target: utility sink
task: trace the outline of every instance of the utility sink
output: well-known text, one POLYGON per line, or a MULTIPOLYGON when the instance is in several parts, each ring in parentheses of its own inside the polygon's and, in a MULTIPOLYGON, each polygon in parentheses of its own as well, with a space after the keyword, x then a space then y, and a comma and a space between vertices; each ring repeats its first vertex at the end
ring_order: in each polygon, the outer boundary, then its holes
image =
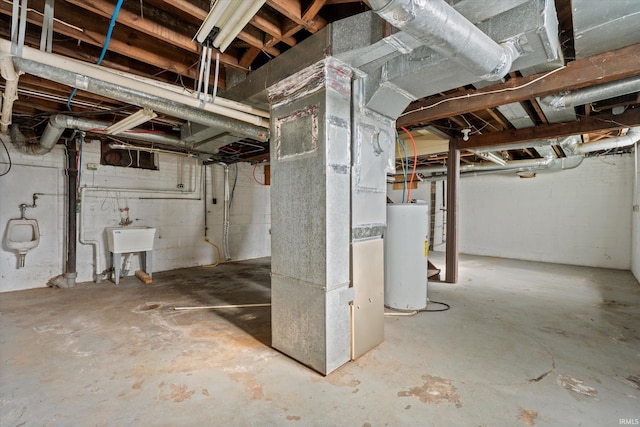
POLYGON ((123 253, 152 251, 156 229, 152 227, 137 226, 129 227, 110 227, 106 228, 108 248, 110 252, 116 254, 123 253))

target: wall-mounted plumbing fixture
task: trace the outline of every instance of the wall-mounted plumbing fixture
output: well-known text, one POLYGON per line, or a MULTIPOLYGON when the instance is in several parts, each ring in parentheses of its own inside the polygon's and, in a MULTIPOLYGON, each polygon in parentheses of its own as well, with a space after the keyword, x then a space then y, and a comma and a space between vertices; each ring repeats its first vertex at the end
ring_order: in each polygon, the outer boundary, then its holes
POLYGON ((38 207, 36 202, 38 198, 37 194, 33 194, 33 205, 28 205, 25 203, 20 204, 21 218, 9 220, 5 236, 5 247, 10 250, 14 251, 18 253, 18 261, 17 268, 19 269, 25 266, 25 258, 28 251, 38 246, 40 239, 39 227, 37 220, 26 218, 26 209, 38 207))

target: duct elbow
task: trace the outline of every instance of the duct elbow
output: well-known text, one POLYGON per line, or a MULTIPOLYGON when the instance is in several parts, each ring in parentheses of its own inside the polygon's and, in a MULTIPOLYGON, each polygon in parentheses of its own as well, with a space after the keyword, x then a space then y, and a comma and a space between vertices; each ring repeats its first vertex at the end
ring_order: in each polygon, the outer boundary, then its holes
POLYGON ((518 48, 516 41, 509 40, 499 44, 503 51, 496 67, 491 72, 479 77, 487 81, 496 81, 500 80, 508 74, 514 62, 520 55, 520 51, 518 48))

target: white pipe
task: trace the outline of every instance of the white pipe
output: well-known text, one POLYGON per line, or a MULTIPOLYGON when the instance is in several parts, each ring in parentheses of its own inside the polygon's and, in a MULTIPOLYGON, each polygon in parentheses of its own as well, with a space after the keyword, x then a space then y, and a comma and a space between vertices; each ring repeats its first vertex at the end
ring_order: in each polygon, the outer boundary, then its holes
POLYGON ((220 51, 224 52, 231 43, 243 29, 249 21, 258 11, 262 7, 266 0, 252 0, 250 7, 241 14, 236 12, 234 18, 225 24, 225 25, 214 41, 214 45, 219 47, 220 51))
POLYGON ((12 120, 12 111, 14 101, 18 99, 17 92, 18 86, 19 74, 15 71, 11 57, 3 55, 0 58, 0 74, 6 81, 5 90, 2 96, 3 100, 2 105, 2 112, 0 118, 0 133, 7 134, 9 126, 12 120))
POLYGON ((100 283, 102 276, 102 272, 100 268, 100 259, 99 246, 102 242, 96 240, 92 240, 86 239, 84 234, 85 226, 85 218, 84 214, 86 210, 85 203, 85 193, 89 188, 84 186, 81 190, 81 211, 79 225, 79 235, 78 239, 81 244, 85 245, 89 245, 93 246, 93 256, 94 264, 93 279, 96 283, 100 283))
MULTIPOLYGON (((106 67, 91 65, 83 62, 70 59, 60 55, 44 52, 25 46, 22 58, 34 62, 74 73, 76 77, 75 87, 85 90, 88 83, 86 78, 91 78, 132 90, 137 91, 173 102, 177 102, 193 108, 203 109, 208 112, 265 128, 269 128, 269 121, 259 116, 232 109, 218 104, 208 103, 201 107, 200 102, 191 96, 185 95, 175 91, 169 91, 162 85, 151 83, 153 80, 142 81, 130 78, 117 73, 109 72, 106 67)), ((11 54, 11 43, 0 38, 0 53, 11 54)))
MULTIPOLYGON (((85 64, 87 65, 96 67, 110 73, 158 86, 160 88, 197 99, 197 93, 194 93, 185 88, 167 83, 158 81, 153 79, 114 69, 107 68, 98 66, 94 64, 85 64)), ((217 96, 213 100, 208 94, 204 94, 206 101, 235 110, 252 114, 269 119, 271 114, 268 111, 235 101, 217 96)), ((81 60, 76 62, 78 62, 82 64, 81 60)), ((69 59, 73 61, 77 60, 69 59)))

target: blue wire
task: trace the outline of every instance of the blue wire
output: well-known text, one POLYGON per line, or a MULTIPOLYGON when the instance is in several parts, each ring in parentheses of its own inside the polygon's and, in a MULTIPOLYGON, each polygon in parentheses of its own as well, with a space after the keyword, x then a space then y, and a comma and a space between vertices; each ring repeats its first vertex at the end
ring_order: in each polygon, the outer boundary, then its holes
MULTIPOLYGON (((111 18, 109 26, 103 47, 99 58, 95 65, 100 65, 108 49, 114 26, 116 22, 117 16, 124 1, 125 0, 118 0, 111 18)), ((74 88, 71 94, 68 99, 67 104, 68 111, 72 111, 71 102, 77 91, 77 88, 74 88)))
POLYGON ((408 162, 408 158, 405 146, 403 141, 399 136, 397 132, 396 133, 396 138, 397 140, 400 144, 402 148, 404 154, 405 160, 405 167, 403 171, 404 178, 403 183, 403 188, 402 203, 406 202, 405 201, 405 195, 407 187, 407 178, 408 162))

